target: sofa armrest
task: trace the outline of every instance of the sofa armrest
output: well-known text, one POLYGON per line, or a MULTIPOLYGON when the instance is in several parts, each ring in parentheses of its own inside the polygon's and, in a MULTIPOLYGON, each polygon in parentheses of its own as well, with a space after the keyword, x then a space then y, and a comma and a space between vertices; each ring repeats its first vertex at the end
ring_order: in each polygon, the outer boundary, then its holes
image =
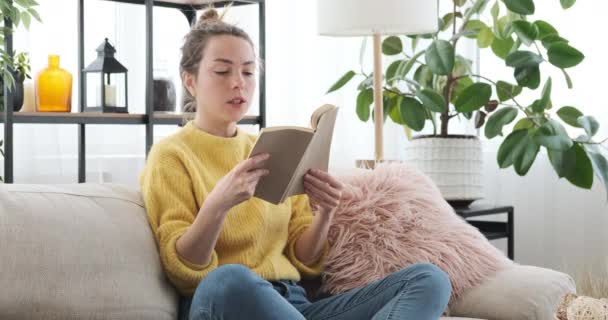
POLYGON ((495 276, 487 280, 479 286, 468 291, 461 298, 450 305, 449 314, 455 316, 499 320, 539 320, 552 319, 561 298, 565 293, 576 293, 576 287, 573 279, 567 274, 553 270, 530 266, 516 265, 500 272, 495 276))

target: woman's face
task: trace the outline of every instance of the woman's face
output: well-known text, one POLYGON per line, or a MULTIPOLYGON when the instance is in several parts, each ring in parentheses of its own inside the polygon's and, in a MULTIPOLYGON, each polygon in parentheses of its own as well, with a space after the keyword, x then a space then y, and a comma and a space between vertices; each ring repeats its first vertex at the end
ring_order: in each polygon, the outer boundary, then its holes
POLYGON ((194 89, 197 103, 197 110, 214 119, 227 122, 238 122, 248 111, 256 85, 256 70, 255 55, 252 47, 248 41, 239 37, 228 35, 212 37, 208 42, 195 79, 191 83, 191 94, 194 89))

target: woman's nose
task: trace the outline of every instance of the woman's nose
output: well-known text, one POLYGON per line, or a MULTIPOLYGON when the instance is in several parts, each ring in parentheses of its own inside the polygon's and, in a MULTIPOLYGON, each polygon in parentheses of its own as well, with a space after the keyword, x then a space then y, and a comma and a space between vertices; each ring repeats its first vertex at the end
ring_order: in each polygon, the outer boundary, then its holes
POLYGON ((245 80, 243 76, 244 75, 238 74, 232 77, 232 87, 235 88, 242 88, 245 84, 245 80))

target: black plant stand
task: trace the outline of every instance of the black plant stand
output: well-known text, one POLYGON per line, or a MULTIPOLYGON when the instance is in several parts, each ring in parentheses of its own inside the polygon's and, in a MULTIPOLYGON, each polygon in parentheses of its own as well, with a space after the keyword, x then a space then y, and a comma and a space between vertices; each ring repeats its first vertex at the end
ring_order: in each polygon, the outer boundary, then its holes
POLYGON ((455 207, 454 209, 457 214, 465 219, 470 224, 479 229, 482 234, 489 240, 507 238, 508 244, 507 250, 509 259, 514 260, 514 206, 501 206, 479 205, 472 204, 472 206, 464 208, 455 207), (483 216, 494 215, 496 214, 507 214, 507 221, 505 222, 488 221, 472 220, 470 218, 483 216))

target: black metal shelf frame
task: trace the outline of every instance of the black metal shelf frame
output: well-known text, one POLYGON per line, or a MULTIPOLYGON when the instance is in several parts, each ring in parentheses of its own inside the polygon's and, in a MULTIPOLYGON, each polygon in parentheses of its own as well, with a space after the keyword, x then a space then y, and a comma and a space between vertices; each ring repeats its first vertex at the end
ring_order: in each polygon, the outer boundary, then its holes
MULTIPOLYGON (((13 161, 14 153, 14 138, 13 134, 14 124, 76 124, 78 128, 78 183, 86 182, 86 124, 139 125, 145 125, 146 158, 153 144, 154 125, 180 125, 183 121, 183 116, 178 114, 169 115, 161 113, 155 113, 153 107, 153 7, 173 8, 182 11, 190 26, 194 23, 196 16, 196 11, 206 8, 211 4, 222 7, 230 3, 234 6, 249 5, 258 5, 259 33, 259 53, 261 61, 265 61, 265 0, 203 1, 193 1, 189 4, 167 0, 163 1, 155 0, 98 0, 121 3, 145 5, 146 59, 145 114, 128 114, 124 115, 83 113, 85 103, 82 99, 85 88, 82 80, 84 64, 84 0, 78 0, 78 66, 80 75, 77 86, 79 91, 78 100, 78 113, 58 114, 14 113, 12 108, 5 107, 0 123, 4 123, 4 183, 14 183, 13 161)), ((266 125, 266 81, 263 71, 259 77, 259 116, 247 116, 238 124, 259 125, 263 129, 266 125)), ((12 28, 12 21, 5 17, 5 53, 13 57, 13 34, 6 30, 12 28)), ((5 84, 4 89, 4 106, 13 106, 13 95, 5 84)))

